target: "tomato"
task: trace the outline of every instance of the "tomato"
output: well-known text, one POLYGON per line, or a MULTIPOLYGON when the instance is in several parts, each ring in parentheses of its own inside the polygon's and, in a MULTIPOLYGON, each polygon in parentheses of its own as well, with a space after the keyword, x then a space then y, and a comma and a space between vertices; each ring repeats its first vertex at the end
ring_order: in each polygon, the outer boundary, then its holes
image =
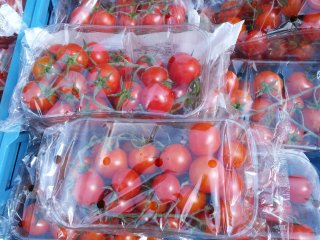
POLYGON ((311 199, 312 191, 312 187, 310 182, 306 177, 297 175, 293 175, 295 176, 289 176, 290 196, 290 200, 295 203, 298 203, 303 204, 310 200, 311 199))
POLYGON ((220 190, 221 194, 220 198, 226 201, 231 203, 231 204, 236 202, 240 200, 244 190, 245 185, 242 176, 239 174, 234 170, 229 171, 229 170, 225 172, 225 182, 224 187, 220 190))
POLYGON ((157 163, 160 153, 160 151, 152 144, 149 144, 145 145, 140 148, 136 148, 132 150, 129 154, 129 166, 140 174, 152 174, 156 172, 157 171, 158 163, 157 163))
POLYGON ((225 76, 224 80, 224 88, 226 93, 229 94, 230 94, 236 91, 239 87, 239 80, 237 76, 231 71, 228 71, 225 76))
MULTIPOLYGON (((293 48, 290 52, 292 56, 296 59, 300 61, 312 60, 312 54, 313 56, 316 50, 315 49, 309 42, 305 41, 301 41, 297 47, 293 48)), ((308 33, 311 34, 313 33, 308 33)))
POLYGON ((271 143, 272 139, 273 139, 273 135, 272 131, 268 128, 266 126, 255 123, 251 123, 251 128, 253 131, 253 135, 255 140, 257 144, 267 144, 271 143))
POLYGON ((125 66, 116 66, 116 67, 120 74, 122 78, 122 80, 131 80, 130 77, 130 76, 133 71, 133 67, 129 66, 128 65, 132 63, 131 57, 121 51, 117 51, 119 52, 112 53, 110 62, 112 63, 121 64, 125 66))
POLYGON ((79 204, 84 205, 89 205, 97 203, 103 196, 104 188, 104 184, 103 180, 98 174, 91 170, 88 171, 78 176, 76 179, 75 185, 73 190, 73 194, 74 198, 79 204))
POLYGON ((55 45, 51 45, 47 50, 47 54, 45 54, 45 56, 49 56, 49 57, 53 55, 53 57, 55 57, 56 58, 60 49, 64 47, 62 44, 53 44, 55 45))
POLYGON ((168 218, 162 217, 159 221, 161 225, 163 228, 164 229, 172 229, 177 230, 181 229, 182 226, 181 225, 183 224, 179 218, 171 217, 166 217, 168 218))
POLYGON ((48 86, 48 83, 44 81, 34 82, 36 81, 31 81, 26 84, 23 88, 22 93, 22 100, 27 106, 29 108, 33 111, 37 112, 39 114, 44 114, 53 107, 57 100, 56 94, 52 88, 48 86))
POLYGON ((309 129, 315 133, 319 134, 320 132, 320 120, 319 122, 320 114, 320 108, 317 108, 307 107, 302 110, 302 113, 305 127, 309 129))
POLYGON ((169 79, 169 75, 167 70, 165 68, 158 66, 153 66, 148 68, 142 73, 141 78, 141 80, 144 84, 145 86, 149 86, 155 83, 160 83, 169 79))
POLYGON ((271 10, 267 11, 265 11, 259 14, 256 19, 255 21, 255 25, 256 29, 262 31, 266 31, 270 30, 275 29, 281 24, 281 15, 274 10, 269 9, 271 10))
POLYGON ((71 104, 66 102, 62 102, 60 101, 56 103, 55 103, 51 109, 47 112, 46 113, 45 115, 50 116, 61 116, 74 114, 76 111, 75 107, 71 104))
POLYGON ((138 83, 132 82, 124 82, 123 84, 123 88, 121 92, 119 97, 115 97, 114 99, 114 103, 115 107, 117 110, 126 111, 131 111, 135 110, 138 106, 141 100, 142 88, 138 83))
POLYGON ((119 23, 120 26, 136 26, 138 23, 137 17, 135 17, 125 14, 120 14, 119 23))
POLYGON ((286 84, 287 90, 290 95, 294 95, 302 93, 301 92, 309 90, 309 91, 301 96, 304 99, 311 97, 313 93, 312 89, 314 88, 314 85, 307 77, 303 72, 293 72, 288 78, 286 82, 286 84))
POLYGON ((320 10, 320 4, 319 0, 307 0, 307 1, 308 7, 309 5, 312 9, 316 10, 320 10))
POLYGON ((108 204, 106 211, 109 211, 114 214, 122 214, 131 213, 134 209, 136 206, 136 204, 132 199, 126 200, 119 198, 117 198, 117 199, 111 202, 110 204, 110 201, 105 202, 108 204))
POLYGON ((202 192, 213 194, 218 194, 220 189, 224 184, 224 169, 222 164, 217 160, 213 158, 207 157, 201 157, 193 161, 189 169, 189 178, 193 185, 197 187, 202 192))
POLYGON ((101 233, 93 232, 84 232, 84 234, 83 232, 79 238, 79 240, 106 240, 106 235, 101 233))
POLYGON ((36 204, 30 204, 25 210, 23 213, 23 216, 21 221, 21 225, 24 230, 30 235, 39 236, 43 235, 48 232, 49 228, 49 223, 45 220, 43 218, 39 208, 36 204))
MULTIPOLYGON (((255 99, 252 106, 252 110, 251 121, 258 122, 263 122, 265 119, 270 117, 270 113, 273 112, 273 115, 276 108, 268 109, 267 108, 274 103, 265 98, 259 98, 255 99)), ((265 120, 268 122, 268 119, 265 120)))
POLYGON ((305 225, 294 224, 290 224, 289 231, 289 239, 300 240, 316 240, 317 237, 315 236, 314 232, 309 226, 305 225))
POLYGON ((92 42, 87 45, 87 50, 89 57, 89 66, 92 67, 96 66, 100 66, 109 62, 110 56, 109 58, 109 53, 101 44, 94 42, 92 42))
POLYGON ((206 204, 206 194, 198 191, 197 189, 190 185, 184 185, 186 186, 182 187, 180 193, 178 202, 177 207, 181 212, 183 214, 191 214, 200 210, 204 208, 206 204))
POLYGON ((32 72, 35 79, 35 80, 39 80, 45 76, 46 74, 51 73, 51 72, 53 69, 54 60, 52 57, 48 56, 44 56, 36 60, 35 64, 33 65, 32 72))
POLYGON ((213 125, 209 123, 198 123, 193 125, 190 129, 189 134, 189 143, 192 153, 198 156, 211 156, 217 152, 217 151, 220 147, 221 142, 220 137, 220 131, 213 125))
POLYGON ((121 169, 116 171, 112 178, 112 185, 114 190, 118 193, 119 197, 125 200, 128 200, 134 197, 139 194, 141 187, 141 180, 138 174, 138 173, 133 170, 127 169, 121 169))
POLYGON ((95 68, 90 72, 88 76, 88 80, 93 82, 97 87, 101 87, 106 96, 107 95, 118 93, 120 90, 120 75, 118 70, 114 67, 108 64, 103 64, 105 65, 100 66, 100 68, 95 68))
POLYGON ((116 24, 116 17, 114 16, 110 13, 105 10, 101 9, 102 10, 98 10, 92 14, 90 21, 91 24, 96 25, 113 26, 117 25, 116 24))
POLYGON ((154 83, 143 90, 141 99, 142 103, 146 110, 150 112, 163 113, 170 112, 172 109, 175 100, 173 91, 169 88, 159 83, 154 83))
POLYGON ((125 152, 121 149, 117 148, 113 150, 107 150, 107 147, 103 147, 103 146, 99 144, 93 147, 93 149, 97 152, 93 153, 95 154, 95 168, 99 174, 100 174, 106 178, 112 178, 116 171, 123 169, 126 169, 128 165, 127 160, 127 156, 125 152))
POLYGON ((240 47, 241 52, 242 52, 247 56, 258 56, 266 52, 266 51, 268 47, 268 42, 266 36, 262 31, 253 30, 251 31, 250 31, 244 40, 239 47, 240 47))
MULTIPOLYGON (((284 109, 291 115, 289 116, 294 116, 295 113, 299 113, 304 106, 304 102, 302 98, 301 97, 297 97, 293 99, 288 101, 284 104, 284 109)), ((291 97, 290 94, 289 97, 291 97)))
POLYGON ((277 74, 271 71, 267 70, 257 74, 254 80, 253 86, 254 88, 255 95, 259 97, 262 96, 271 96, 277 98, 281 97, 282 96, 283 82, 282 78, 277 74))
POLYGON ((240 111, 245 113, 249 111, 250 111, 253 101, 250 92, 247 90, 236 90, 231 94, 230 101, 230 102, 233 108, 240 110, 240 111))
POLYGON ((165 20, 163 15, 159 13, 147 13, 143 15, 142 14, 141 21, 141 25, 161 25, 165 24, 165 20))
POLYGON ((298 15, 302 7, 302 0, 288 0, 286 4, 281 7, 281 11, 285 16, 290 17, 294 17, 298 15))
MULTIPOLYGON (((189 92, 189 87, 184 85, 179 85, 181 86, 174 86, 172 89, 172 90, 174 94, 175 100, 176 98, 175 103, 173 107, 174 111, 176 109, 180 109, 184 107, 185 103, 186 99, 187 101, 188 90, 189 92)), ((207 101, 210 101, 208 98, 207 101)))
POLYGON ((68 43, 70 44, 66 45, 60 49, 57 55, 57 61, 63 68, 67 68, 67 72, 69 70, 76 71, 80 71, 87 66, 89 62, 89 58, 87 53, 86 52, 82 47, 78 45, 73 43, 68 43))
POLYGON ((90 22, 90 20, 92 9, 88 8, 88 6, 84 6, 80 5, 81 6, 76 7, 72 12, 69 19, 69 23, 74 24, 89 24, 90 22))
POLYGON ((271 41, 268 42, 268 48, 266 54, 266 58, 271 60, 275 59, 276 60, 283 60, 288 58, 288 52, 289 48, 287 39, 279 38, 280 39, 275 39, 271 41))
POLYGON ((59 95, 66 95, 68 94, 73 95, 77 98, 82 98, 80 97, 87 93, 87 81, 85 77, 80 73, 75 71, 68 71, 70 72, 66 72, 64 76, 59 76, 54 84, 54 87, 58 88, 57 91, 59 95))
POLYGON ((320 28, 320 13, 315 13, 317 14, 309 14, 304 16, 303 18, 303 22, 301 26, 301 28, 306 29, 311 29, 309 30, 315 29, 313 30, 315 31, 311 32, 304 33, 305 38, 306 38, 312 41, 317 40, 320 38, 320 35, 318 31, 315 30, 320 28))
POLYGON ((159 163, 160 161, 159 165, 161 165, 161 169, 166 172, 171 173, 178 175, 180 175, 184 173, 188 170, 192 160, 192 157, 189 151, 184 145, 180 144, 171 144, 164 149, 160 156, 159 163))
POLYGON ((177 200, 179 196, 180 192, 180 183, 178 179, 173 175, 171 174, 166 173, 159 175, 153 179, 152 186, 154 190, 156 195, 162 203, 163 202, 172 202, 177 200))
POLYGON ((141 67, 137 72, 138 77, 141 78, 142 75, 145 70, 144 67, 146 68, 154 66, 164 67, 164 63, 160 57, 156 55, 155 56, 151 55, 143 55, 137 60, 136 64, 140 65, 141 67))
POLYGON ((136 200, 137 207, 139 211, 144 213, 148 215, 165 213, 164 212, 167 210, 169 204, 164 202, 162 202, 154 196, 150 200, 150 197, 145 197, 141 198, 138 200, 136 200))
POLYGON ((161 13, 161 12, 165 6, 162 4, 157 4, 150 2, 142 3, 144 2, 140 3, 139 8, 139 12, 148 12, 157 13, 161 13))
POLYGON ((303 141, 304 133, 302 129, 298 127, 294 124, 290 122, 281 122, 277 127, 279 137, 281 137, 281 142, 285 143, 286 144, 302 144, 303 141))
POLYGON ((116 240, 139 240, 139 237, 131 234, 127 234, 129 235, 117 235, 115 239, 116 240))
POLYGON ((180 5, 170 5, 168 9, 168 13, 165 17, 166 24, 181 24, 185 23, 186 19, 186 10, 184 6, 180 5))
POLYGON ((136 10, 136 6, 134 6, 135 2, 134 0, 117 0, 115 6, 117 11, 127 13, 131 13, 136 10))
POLYGON ((228 139, 227 141, 223 146, 223 158, 224 164, 226 168, 239 168, 243 166, 247 158, 247 147, 244 145, 238 142, 228 142, 228 139))
POLYGON ((176 53, 176 54, 172 56, 169 60, 168 64, 168 68, 170 79, 174 82, 179 85, 188 85, 194 80, 199 77, 200 77, 201 71, 201 66, 198 60, 190 55, 186 53, 176 53))
POLYGON ((228 18, 235 17, 237 17, 240 13, 243 5, 241 1, 229 0, 225 2, 221 5, 221 6, 218 19, 219 19, 219 23, 225 22, 228 18))

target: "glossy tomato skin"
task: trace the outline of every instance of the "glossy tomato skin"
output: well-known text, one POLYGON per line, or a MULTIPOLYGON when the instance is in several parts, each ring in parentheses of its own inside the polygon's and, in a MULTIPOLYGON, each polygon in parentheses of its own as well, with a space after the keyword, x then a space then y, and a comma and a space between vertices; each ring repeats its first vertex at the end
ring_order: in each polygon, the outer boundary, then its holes
POLYGON ((281 7, 281 11, 285 16, 289 17, 293 17, 297 16, 302 7, 302 0, 288 0, 288 4, 281 7))
POLYGON ((73 43, 69 43, 69 44, 62 47, 59 51, 57 55, 57 62, 62 68, 66 68, 68 72, 68 70, 76 71, 80 71, 87 66, 89 62, 89 58, 87 53, 86 52, 82 47, 77 44, 73 43))
POLYGON ((180 183, 178 179, 173 175, 172 174, 164 173, 155 177, 152 183, 152 187, 154 190, 156 195, 159 199, 160 201, 165 202, 172 202, 177 200, 179 196, 180 192, 180 183))
POLYGON ((103 180, 98 174, 91 170, 88 171, 78 176, 73 190, 73 196, 75 200, 76 200, 78 204, 89 206, 89 205, 97 203, 103 197, 104 187, 104 182, 103 180))
POLYGON ((180 211, 181 213, 186 214, 191 214, 200 210, 204 208, 206 204, 206 194, 202 192, 199 192, 197 189, 190 185, 185 185, 187 186, 182 187, 180 193, 178 202, 177 207, 180 211))
POLYGON ((216 159, 208 157, 200 157, 192 162, 189 171, 189 176, 190 180, 194 186, 197 186, 201 192, 212 194, 218 194, 220 189, 224 186, 225 178, 223 165, 216 159))
POLYGON ((158 167, 158 163, 157 163, 160 153, 160 151, 152 144, 149 144, 145 145, 140 148, 136 148, 129 152, 129 166, 140 174, 152 174, 156 172, 158 167))
POLYGON ((48 48, 46 54, 45 52, 45 56, 54 57, 56 60, 59 51, 61 51, 59 50, 65 46, 61 44, 55 44, 53 45, 52 45, 48 48))
POLYGON ((132 17, 128 15, 124 14, 120 14, 119 23, 120 26, 136 26, 138 23, 138 21, 136 17, 132 17))
POLYGON ((134 209, 136 206, 135 200, 134 202, 133 199, 124 200, 124 199, 119 198, 117 199, 110 203, 111 202, 107 202, 108 204, 108 206, 106 210, 112 212, 110 213, 118 214, 122 214, 131 213, 134 209))
POLYGON ((265 118, 270 117, 270 111, 274 111, 274 107, 273 109, 267 109, 269 106, 273 104, 273 102, 272 102, 266 98, 258 98, 256 99, 255 99, 252 105, 252 113, 251 118, 250 116, 251 121, 258 122, 263 122, 265 118))
POLYGON ((211 156, 217 152, 217 151, 220 147, 221 141, 220 136, 220 132, 216 127, 209 123, 197 123, 192 126, 189 132, 189 143, 192 153, 198 156, 211 156))
POLYGON ((22 228, 30 235, 36 236, 40 236, 43 235, 48 232, 49 228, 49 223, 39 216, 40 212, 39 213, 40 210, 36 204, 30 204, 24 211, 21 223, 22 228))
POLYGON ((191 153, 189 151, 184 145, 180 144, 171 144, 164 149, 160 156, 159 163, 160 161, 159 165, 161 165, 161 169, 165 172, 171 173, 173 174, 180 175, 184 173, 188 170, 191 163, 192 159, 191 153))
POLYGON ((233 108, 240 110, 240 111, 245 113, 249 111, 250 111, 253 101, 253 100, 249 91, 250 90, 246 90, 238 89, 233 92, 230 97, 230 102, 233 108))
POLYGON ((121 149, 119 148, 109 151, 99 144, 94 147, 95 152, 95 168, 99 174, 100 174, 106 178, 112 178, 116 171, 123 169, 126 169, 128 165, 126 153, 121 149))
POLYGON ((286 84, 287 90, 290 95, 294 95, 299 94, 303 91, 311 90, 300 96, 304 99, 311 97, 313 93, 312 89, 314 88, 314 84, 309 80, 305 74, 306 73, 300 72, 293 72, 288 78, 286 82, 286 84))
POLYGON ((100 66, 109 62, 110 58, 109 56, 109 52, 100 44, 95 42, 90 42, 87 46, 87 50, 89 53, 89 67, 100 66))
POLYGON ((144 89, 142 93, 142 103, 146 110, 150 112, 161 113, 166 113, 171 111, 174 104, 175 99, 173 91, 169 88, 159 83, 155 83, 145 88, 144 89))
POLYGON ((176 53, 176 54, 172 56, 169 60, 168 64, 168 68, 170 79, 174 82, 179 85, 188 85, 194 80, 199 77, 200 77, 201 71, 201 66, 198 60, 190 55, 186 53, 176 53))
POLYGON ((142 26, 143 25, 161 25, 165 24, 165 20, 163 15, 159 13, 147 13, 143 15, 140 20, 142 26))
POLYGON ((244 40, 242 44, 241 42, 240 48, 241 52, 245 54, 247 56, 258 56, 265 53, 267 49, 267 41, 268 43, 266 36, 263 32, 255 30, 251 30, 253 31, 250 31, 244 40))
POLYGON ((228 71, 225 76, 225 86, 224 84, 225 92, 228 94, 230 94, 238 90, 239 86, 239 80, 235 73, 231 72, 233 71, 228 71))
POLYGON ((256 29, 260 31, 266 31, 270 30, 275 29, 280 25, 281 21, 281 16, 277 11, 273 10, 269 10, 261 13, 258 15, 256 20, 255 21, 256 29))
POLYGON ((133 170, 127 169, 121 169, 117 171, 116 171, 112 178, 112 186, 118 194, 121 199, 128 200, 133 198, 140 193, 141 185, 142 185, 141 180, 138 174, 138 173, 133 170))
POLYGON ((75 71, 69 71, 64 74, 64 76, 59 76, 56 80, 53 87, 57 88, 57 91, 60 96, 67 95, 73 95, 77 98, 79 98, 83 95, 87 93, 87 81, 85 77, 80 73, 75 71))
POLYGON ((172 25, 177 24, 181 24, 185 23, 186 19, 186 10, 184 6, 180 5, 170 5, 168 9, 168 13, 165 17, 165 20, 166 24, 172 25))
POLYGON ((279 98, 282 96, 283 82, 282 78, 277 74, 271 71, 266 70, 268 71, 259 72, 261 73, 257 74, 254 80, 254 84, 253 84, 255 95, 259 97, 264 96, 264 97, 271 96, 276 97, 274 98, 279 98))
POLYGON ((226 168, 231 169, 238 168, 242 167, 245 163, 247 159, 247 147, 241 143, 239 142, 233 141, 228 142, 224 143, 223 148, 223 161, 226 168))
POLYGON ((312 193, 312 187, 310 182, 306 177, 302 176, 298 176, 294 175, 295 176, 289 176, 290 196, 290 200, 293 202, 303 204, 310 200, 312 193))
POLYGON ((159 214, 164 213, 167 209, 169 205, 169 204, 165 202, 161 202, 158 198, 154 196, 151 199, 147 197, 139 197, 138 200, 135 201, 137 205, 138 210, 147 214, 155 214, 153 213, 159 214))
POLYGON ((307 225, 291 224, 289 228, 289 237, 290 239, 299 240, 316 240, 316 237, 313 230, 308 226, 307 225))
POLYGON ((115 108, 118 110, 124 111, 128 111, 129 112, 134 110, 137 108, 141 101, 142 88, 140 84, 133 82, 132 82, 127 81, 123 83, 123 88, 120 97, 116 97, 114 98, 115 108))
POLYGON ((319 134, 320 132, 320 120, 319 122, 320 114, 320 110, 319 108, 315 108, 307 107, 302 110, 302 114, 304 119, 304 123, 305 127, 309 129, 315 133, 319 134))
POLYGON ((160 83, 165 81, 169 79, 169 75, 167 70, 165 68, 158 66, 153 66, 148 68, 142 73, 141 78, 141 80, 145 86, 149 86, 153 84, 154 83, 160 83))
POLYGON ((154 66, 164 67, 164 63, 160 57, 156 55, 157 56, 149 55, 142 55, 136 62, 136 64, 140 65, 141 67, 142 68, 137 71, 138 78, 139 77, 140 79, 142 75, 146 68, 154 66))
POLYGON ((90 23, 91 13, 92 10, 90 9, 86 6, 77 6, 72 12, 69 19, 69 23, 74 24, 88 24, 90 23))
POLYGON ((102 10, 97 10, 97 11, 93 13, 90 20, 91 24, 96 25, 111 26, 115 26, 116 24, 116 17, 114 16, 110 13, 105 10, 101 9, 102 10))

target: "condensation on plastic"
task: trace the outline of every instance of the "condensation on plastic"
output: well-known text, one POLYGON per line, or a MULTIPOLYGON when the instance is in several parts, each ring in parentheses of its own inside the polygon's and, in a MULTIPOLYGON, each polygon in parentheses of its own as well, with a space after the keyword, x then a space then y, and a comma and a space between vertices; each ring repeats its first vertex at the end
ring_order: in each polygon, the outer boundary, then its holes
POLYGON ((25 1, 23 0, 13 0, 15 1, 10 0, 8 1, 4 0, 0 0, 0 36, 3 37, 7 37, 12 36, 19 33, 22 29, 26 28, 26 26, 23 21, 22 16, 25 3, 25 1))
POLYGON ((81 230, 94 230, 111 234, 127 231, 135 233, 151 233, 157 237, 168 236, 217 238, 239 236, 249 231, 257 214, 258 174, 255 144, 250 133, 241 125, 233 121, 222 121, 202 122, 190 121, 170 123, 169 121, 150 122, 146 121, 134 122, 112 122, 104 120, 82 119, 60 126, 54 126, 46 130, 39 155, 39 183, 37 187, 41 206, 45 207, 53 222, 61 226, 81 230), (133 178, 127 187, 119 185, 128 172, 133 178), (94 192, 87 192, 91 180, 96 181, 97 187, 91 188, 94 192), (213 135, 209 142, 201 139, 207 134, 213 135), (189 202, 194 198, 199 198, 197 205, 189 202), (238 151, 239 155, 234 155, 234 151, 238 151), (88 181, 81 183, 85 177, 88 181), (206 177, 210 182, 205 183, 206 177), (234 188, 227 188, 228 184, 234 188))
MULTIPOLYGON (((230 54, 237 38, 241 25, 223 24, 213 33, 205 32, 192 25, 178 26, 160 26, 129 28, 111 28, 115 33, 109 33, 110 28, 86 26, 55 25, 45 29, 33 29, 26 31, 25 38, 23 42, 22 68, 19 81, 13 95, 9 120, 4 126, 15 124, 24 124, 25 118, 47 122, 55 122, 73 118, 91 115, 98 117, 114 116, 127 117, 153 117, 158 116, 175 119, 196 116, 207 115, 210 111, 210 90, 215 88, 221 80, 229 62, 230 54), (38 85, 33 76, 32 69, 38 59, 45 53, 47 48, 55 44, 61 44, 76 43, 82 45, 84 41, 88 43, 94 41, 98 42, 107 49, 110 53, 121 50, 135 62, 140 57, 149 53, 160 57, 166 64, 171 56, 179 52, 190 54, 200 62, 202 68, 200 78, 193 81, 186 88, 187 93, 174 99, 188 99, 181 102, 177 102, 168 110, 162 110, 156 113, 154 110, 146 111, 142 103, 146 97, 141 96, 145 91, 140 92, 141 100, 138 106, 129 111, 115 109, 111 101, 114 95, 108 97, 104 94, 109 89, 99 89, 99 86, 95 88, 95 81, 90 82, 86 77, 91 74, 86 68, 80 74, 70 70, 78 78, 84 79, 87 94, 79 94, 79 98, 74 94, 62 94, 58 94, 47 103, 51 108, 42 112, 36 99, 33 112, 23 101, 22 92, 26 84, 30 83, 38 85), (175 110, 175 106, 178 110, 167 114, 165 111, 175 110), (228 31, 228 37, 221 41, 228 31), (94 90, 100 90, 101 96, 94 90), (186 37, 189 41, 183 41, 186 37), (67 110, 63 109, 67 105, 67 110)), ((54 89, 59 74, 64 72, 57 65, 65 63, 61 60, 52 65, 55 70, 39 82, 48 81, 50 87, 43 87, 47 89, 54 89)), ((136 81, 144 89, 145 89, 134 72, 133 78, 128 81, 136 81)), ((174 84, 173 89, 168 92, 173 93, 174 88, 182 88, 182 84, 174 84)), ((118 69, 124 64, 117 61, 115 65, 118 69)), ((124 69, 124 73, 129 72, 130 78, 132 71, 124 69)), ((49 96, 51 91, 45 91, 49 96)), ((119 89, 115 93, 123 91, 119 89)))

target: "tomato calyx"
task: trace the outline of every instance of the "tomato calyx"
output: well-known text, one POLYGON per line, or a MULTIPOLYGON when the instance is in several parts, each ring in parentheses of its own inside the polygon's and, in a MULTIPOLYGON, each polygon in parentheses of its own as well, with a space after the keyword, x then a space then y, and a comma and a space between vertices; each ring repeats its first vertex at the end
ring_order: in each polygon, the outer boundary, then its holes
POLYGON ((82 65, 77 62, 77 59, 80 54, 81 53, 77 53, 72 56, 67 56, 67 59, 65 61, 66 67, 66 71, 69 72, 71 67, 74 66, 78 66, 82 67, 82 65))
POLYGON ((114 95, 120 98, 119 99, 119 100, 117 104, 116 108, 118 111, 121 110, 122 106, 126 100, 134 100, 134 99, 131 95, 132 92, 134 87, 133 84, 131 87, 127 88, 126 89, 122 80, 121 81, 121 92, 117 94, 114 95))
POLYGON ((272 92, 277 91, 278 90, 274 87, 277 83, 277 80, 272 81, 274 82, 267 83, 263 82, 261 88, 255 93, 256 97, 260 97, 264 95, 264 94, 268 94, 269 96, 273 96, 272 92))

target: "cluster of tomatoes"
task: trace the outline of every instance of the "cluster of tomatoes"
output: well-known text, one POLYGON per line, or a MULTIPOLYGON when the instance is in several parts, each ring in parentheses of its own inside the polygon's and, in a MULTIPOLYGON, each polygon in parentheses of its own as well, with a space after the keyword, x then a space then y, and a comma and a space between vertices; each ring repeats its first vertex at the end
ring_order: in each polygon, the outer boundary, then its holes
POLYGON ((190 112, 200 105, 202 67, 199 61, 189 54, 180 52, 171 56, 166 64, 160 56, 154 55, 142 55, 134 63, 130 56, 122 51, 111 52, 104 46, 96 42, 91 42, 83 46, 73 43, 65 45, 51 45, 44 54, 35 60, 32 70, 31 81, 27 82, 22 90, 22 101, 27 108, 38 115, 53 116, 58 117, 80 113, 102 113, 106 114, 119 111, 126 112, 137 112, 166 113, 177 114, 190 112))
POLYGON ((187 23, 187 11, 186 7, 182 1, 166 1, 162 0, 150 1, 118 0, 114 3, 110 1, 84 1, 72 11, 69 20, 70 23, 79 24, 87 24, 109 26, 126 26, 149 25, 179 24, 187 23))
POLYGON ((4 88, 7 77, 7 76, 11 61, 13 52, 13 45, 15 38, 8 38, 2 37, 4 38, 0 38, 0 96, 1 96, 4 88))

